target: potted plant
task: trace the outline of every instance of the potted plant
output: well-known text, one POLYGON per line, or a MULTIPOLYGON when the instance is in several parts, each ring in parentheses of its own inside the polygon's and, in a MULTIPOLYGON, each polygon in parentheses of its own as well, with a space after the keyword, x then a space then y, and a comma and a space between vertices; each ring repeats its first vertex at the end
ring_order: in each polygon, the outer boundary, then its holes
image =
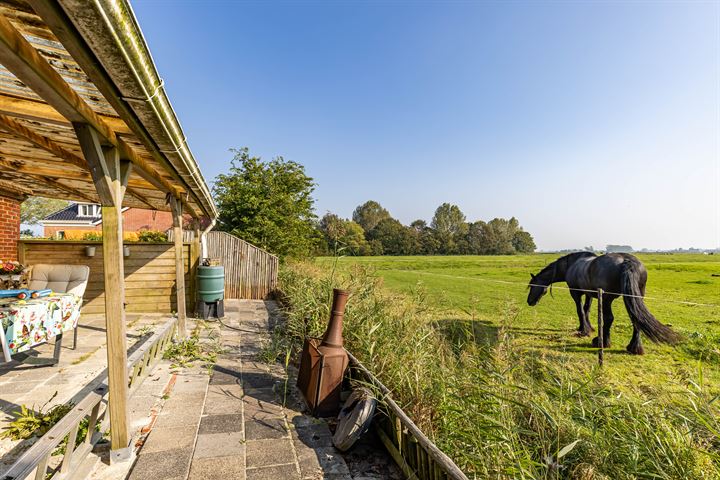
POLYGON ((15 282, 20 282, 22 279, 22 274, 25 269, 23 265, 16 261, 0 261, 1 265, 0 270, 0 280, 4 281, 7 284, 12 281, 15 282))

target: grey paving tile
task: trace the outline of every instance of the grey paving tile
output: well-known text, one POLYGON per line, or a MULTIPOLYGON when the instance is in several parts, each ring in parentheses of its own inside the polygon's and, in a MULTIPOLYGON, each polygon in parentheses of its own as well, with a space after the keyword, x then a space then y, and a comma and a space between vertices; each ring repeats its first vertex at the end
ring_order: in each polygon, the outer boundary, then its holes
POLYGON ((287 437, 289 433, 286 427, 284 418, 267 418, 263 419, 256 419, 245 422, 245 433, 247 441, 248 440, 273 439, 287 437))
MULTIPOLYGON (((190 472, 189 480, 246 480, 244 460, 240 455, 232 455, 232 456, 218 457, 197 458, 193 461, 190 472)), ((276 480, 282 479, 284 477, 276 477, 276 480)))
POLYGON ((194 458, 220 457, 233 455, 242 456, 244 463, 245 449, 245 444, 243 432, 233 432, 231 433, 224 433, 202 434, 198 435, 195 447, 194 458))
POLYGON ((264 439, 266 440, 250 440, 246 442, 246 459, 247 467, 259 467, 291 463, 295 463, 295 455, 290 440, 264 439))
POLYGON ((293 429, 293 440, 297 449, 309 448, 330 447, 332 446, 332 435, 327 425, 323 423, 323 424, 310 425, 305 427, 300 427, 293 429))
POLYGON ((223 414, 221 415, 207 415, 202 417, 198 434, 222 433, 237 432, 243 432, 243 422, 241 414, 223 414))
POLYGON ((153 428, 145 442, 141 450, 143 454, 161 451, 171 450, 181 448, 192 448, 195 437, 195 428, 180 427, 153 428))
POLYGON ((248 469, 246 472, 246 480, 292 480, 301 478, 296 468, 296 464, 288 464, 286 465, 282 465, 267 467, 252 469, 248 469))
POLYGON ((186 477, 189 468, 191 457, 191 448, 141 454, 138 458, 129 475, 127 480, 166 480, 186 477))

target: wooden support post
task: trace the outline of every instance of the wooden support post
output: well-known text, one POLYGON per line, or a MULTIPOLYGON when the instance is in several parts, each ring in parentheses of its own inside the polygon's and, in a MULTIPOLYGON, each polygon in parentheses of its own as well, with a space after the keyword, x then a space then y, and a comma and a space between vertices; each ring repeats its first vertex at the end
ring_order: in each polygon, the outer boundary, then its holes
POLYGON ((187 337, 186 316, 186 297, 184 276, 185 272, 183 256, 183 233, 182 224, 183 220, 182 213, 183 209, 181 199, 174 197, 170 197, 170 203, 173 220, 173 233, 175 256, 176 278, 176 292, 178 325, 178 333, 181 338, 187 337))
POLYGON ((200 230, 199 223, 196 219, 194 222, 193 237, 190 248, 190 284, 191 286, 189 292, 188 304, 194 309, 195 308, 198 296, 197 292, 198 288, 197 275, 199 265, 200 267, 201 257, 200 230))
POLYGON ((101 145, 101 138, 89 124, 73 124, 85 158, 88 163, 102 207, 103 260, 104 276, 108 371, 110 428, 111 436, 111 463, 130 459, 132 450, 129 444, 130 440, 128 418, 128 383, 126 325, 124 306, 125 292, 123 246, 122 202, 132 165, 125 160, 120 159, 118 149, 101 145))
POLYGON ((603 289, 598 289, 597 295, 598 297, 598 344, 599 348, 598 353, 598 364, 602 367, 604 363, 604 333, 603 310, 603 298, 602 300, 603 293, 603 289))

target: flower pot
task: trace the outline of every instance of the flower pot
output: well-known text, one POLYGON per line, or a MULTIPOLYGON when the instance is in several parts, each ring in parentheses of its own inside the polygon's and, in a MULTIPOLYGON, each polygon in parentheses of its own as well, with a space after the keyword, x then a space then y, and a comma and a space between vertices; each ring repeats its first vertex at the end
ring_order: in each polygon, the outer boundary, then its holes
POLYGON ((96 246, 85 246, 85 255, 88 257, 94 257, 95 255, 96 250, 96 246))
POLYGON ((123 253, 124 257, 129 257, 130 255, 130 247, 128 246, 124 246, 123 249, 123 253))

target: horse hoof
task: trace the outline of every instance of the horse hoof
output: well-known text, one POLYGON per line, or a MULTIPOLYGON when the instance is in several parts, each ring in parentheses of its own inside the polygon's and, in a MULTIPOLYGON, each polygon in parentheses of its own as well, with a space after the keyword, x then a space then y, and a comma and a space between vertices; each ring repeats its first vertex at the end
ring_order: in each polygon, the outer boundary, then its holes
MULTIPOLYGON (((598 337, 596 337, 592 339, 592 347, 595 348, 599 348, 599 342, 598 337)), ((603 344, 603 348, 610 348, 611 346, 610 342, 609 340, 605 340, 603 344)))
POLYGON ((640 346, 635 347, 635 346, 628 345, 626 349, 630 354, 637 355, 644 355, 644 347, 640 346))
POLYGON ((579 330, 575 332, 575 335, 578 337, 585 337, 590 336, 591 332, 592 331, 584 330, 579 330))

